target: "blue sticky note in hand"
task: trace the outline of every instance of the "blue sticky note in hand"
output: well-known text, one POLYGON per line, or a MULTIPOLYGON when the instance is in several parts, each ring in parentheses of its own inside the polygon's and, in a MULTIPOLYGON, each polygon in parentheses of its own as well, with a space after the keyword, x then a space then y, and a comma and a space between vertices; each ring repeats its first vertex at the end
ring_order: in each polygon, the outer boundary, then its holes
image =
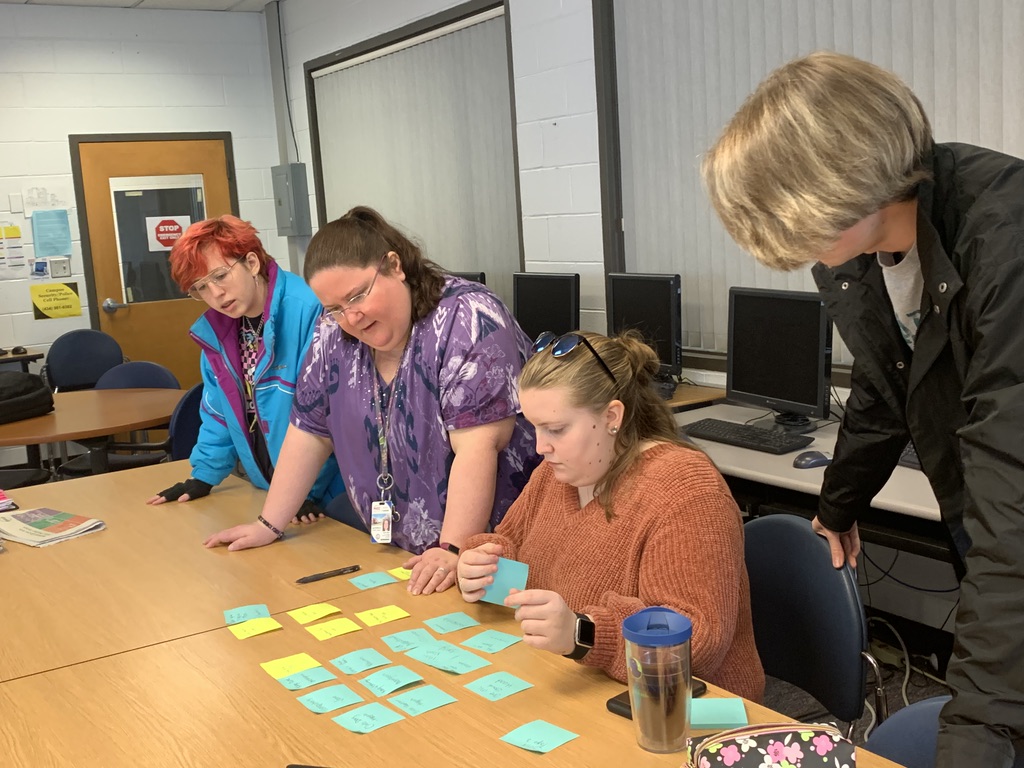
POLYGON ((374 572, 347 579, 359 589, 364 590, 377 587, 391 583, 396 583, 399 581, 393 576, 385 572, 374 572))
POLYGON ((358 681, 377 696, 383 696, 413 683, 424 680, 421 676, 405 667, 400 665, 381 670, 358 681))
POLYGON ((279 679, 280 683, 290 690, 298 690, 331 680, 336 679, 336 676, 322 666, 318 666, 279 679))
POLYGON ((719 698, 703 697, 691 700, 690 727, 696 730, 722 730, 744 726, 748 724, 748 720, 743 699, 736 697, 729 697, 719 698))
POLYGON ((496 701, 527 689, 533 687, 531 684, 507 672, 502 671, 485 676, 467 684, 466 688, 491 701, 496 701))
POLYGON ((355 674, 378 667, 387 665, 391 663, 386 657, 374 649, 368 648, 347 653, 329 661, 346 674, 355 674))
POLYGON ((320 714, 325 713, 348 706, 352 704, 364 701, 362 697, 343 684, 339 684, 326 687, 298 697, 298 701, 311 711, 320 714))
POLYGON ((393 651, 398 652, 404 652, 410 650, 426 643, 436 642, 435 638, 428 632, 423 629, 413 629, 396 633, 382 637, 383 642, 393 651))
POLYGON ((425 685, 390 698, 388 702, 410 715, 415 716, 458 701, 455 698, 433 685, 425 685))
POLYGON ((229 609, 224 611, 225 625, 231 625, 241 623, 256 618, 270 618, 270 613, 266 604, 253 604, 229 609))
POLYGON ((512 645, 521 641, 521 637, 491 629, 488 629, 464 641, 460 644, 469 647, 489 653, 496 653, 512 645))
POLYGON ((368 733, 406 718, 391 710, 379 703, 374 702, 334 717, 332 720, 350 731, 357 733, 368 733))
POLYGON ((578 737, 578 735, 542 720, 535 720, 520 727, 501 737, 501 740, 529 751, 546 753, 578 737))
POLYGON ((483 601, 501 605, 512 589, 522 590, 526 588, 529 567, 526 563, 498 557, 498 570, 493 576, 494 582, 484 588, 483 601))
POLYGON ((478 626, 479 622, 474 619, 463 612, 456 612, 425 620, 424 623, 432 629, 440 634, 444 634, 473 626, 478 626))

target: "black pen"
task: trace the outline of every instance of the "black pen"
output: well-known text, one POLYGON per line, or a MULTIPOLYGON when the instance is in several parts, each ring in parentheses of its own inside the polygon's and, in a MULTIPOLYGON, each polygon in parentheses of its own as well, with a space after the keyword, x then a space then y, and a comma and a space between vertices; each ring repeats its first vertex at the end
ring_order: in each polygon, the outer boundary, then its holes
POLYGON ((360 570, 359 564, 346 567, 302 577, 296 580, 296 583, 304 584, 321 580, 337 576, 355 572, 360 570))

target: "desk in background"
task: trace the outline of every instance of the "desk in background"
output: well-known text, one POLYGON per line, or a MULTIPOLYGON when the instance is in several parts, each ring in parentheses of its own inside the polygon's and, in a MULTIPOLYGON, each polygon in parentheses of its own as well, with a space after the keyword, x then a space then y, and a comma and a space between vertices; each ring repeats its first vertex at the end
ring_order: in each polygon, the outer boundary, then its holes
POLYGON ((28 373, 29 371, 29 363, 42 359, 44 357, 44 353, 33 348, 26 348, 26 352, 22 354, 15 354, 9 350, 7 354, 0 357, 0 365, 11 363, 15 363, 19 364, 22 371, 28 373))
MULTIPOLYGON (((816 513, 825 468, 797 469, 791 465, 799 450, 780 456, 696 438, 696 443, 710 456, 729 483, 741 507, 754 514, 775 511, 786 511, 812 518, 816 513)), ((872 501, 873 513, 858 522, 863 540, 945 561, 950 559, 937 501, 925 474, 918 470, 897 466, 888 482, 872 501)), ((706 417, 743 423, 765 414, 765 410, 725 404, 718 404, 676 414, 677 424, 684 425, 706 417)), ((805 450, 834 451, 839 424, 833 423, 808 434, 815 440, 805 450)))
POLYGON ((712 404, 716 401, 724 398, 726 393, 723 389, 696 385, 680 384, 676 388, 674 396, 665 403, 674 411, 691 409, 712 404))

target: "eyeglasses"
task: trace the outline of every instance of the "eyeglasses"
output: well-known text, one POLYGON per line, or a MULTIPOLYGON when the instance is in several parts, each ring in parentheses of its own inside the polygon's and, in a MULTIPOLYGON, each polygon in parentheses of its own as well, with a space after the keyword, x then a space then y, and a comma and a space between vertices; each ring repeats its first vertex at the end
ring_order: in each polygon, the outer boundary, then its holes
POLYGON ((325 308, 324 313, 324 318, 337 324, 340 317, 344 317, 346 312, 354 308, 358 309, 359 305, 367 298, 371 291, 386 259, 389 253, 385 253, 381 259, 369 286, 364 292, 352 297, 345 306, 340 306, 332 308, 325 308))
POLYGON ((550 348, 553 357, 560 358, 569 354, 582 343, 592 354, 617 387, 617 380, 610 368, 596 350, 584 336, 576 333, 569 333, 557 337, 553 332, 545 331, 539 335, 532 347, 534 354, 550 348))
POLYGON ((194 283, 188 290, 188 295, 195 300, 199 301, 203 301, 205 295, 208 291, 210 284, 220 287, 228 277, 233 267, 242 261, 247 259, 248 253, 239 257, 231 264, 214 270, 204 278, 194 283))

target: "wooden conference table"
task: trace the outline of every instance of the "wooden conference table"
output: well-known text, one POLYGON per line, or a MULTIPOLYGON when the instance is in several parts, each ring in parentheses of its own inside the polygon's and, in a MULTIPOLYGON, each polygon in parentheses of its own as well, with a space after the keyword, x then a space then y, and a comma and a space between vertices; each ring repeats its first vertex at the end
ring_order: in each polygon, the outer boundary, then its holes
MULTIPOLYGON (((400 657, 379 640, 385 635, 422 626, 423 619, 463 610, 482 624, 442 636, 456 644, 488 627, 519 635, 511 610, 488 604, 466 605, 453 590, 434 596, 411 597, 404 582, 358 592, 344 576, 303 586, 292 583, 297 576, 357 562, 365 573, 396 567, 407 557, 396 549, 369 544, 366 535, 329 520, 301 529, 285 542, 242 553, 200 548, 201 537, 225 525, 252 519, 264 494, 231 479, 208 497, 189 504, 147 508, 140 499, 188 472, 183 462, 13 491, 11 495, 25 507, 41 503, 104 518, 109 530, 40 550, 11 544, 3 559, 6 626, 0 651, 5 682, 0 683, 0 751, 6 764, 22 766, 266 766, 415 765, 421 768, 456 765, 633 766, 679 766, 680 755, 653 755, 637 747, 630 722, 605 711, 605 701, 623 687, 602 674, 519 643, 494 655, 478 653, 492 663, 479 671, 457 677, 400 657), (340 712, 316 716, 295 701, 300 692, 289 692, 260 668, 259 663, 306 651, 369 703, 376 697, 329 662, 343 653, 369 647, 408 667, 457 699, 457 703, 402 721, 369 735, 355 735, 330 720, 340 712), (348 618, 362 610, 397 604, 411 616, 320 642, 282 611, 320 601, 330 601, 348 618), (542 757, 499 741, 502 735, 539 717, 580 736, 542 757), (239 641, 223 625, 223 609, 264 602, 284 629, 239 641), (489 702, 464 688, 465 683, 496 671, 508 671, 534 686, 498 702, 489 702)), ((751 722, 778 721, 782 717, 749 701, 746 706, 751 722)), ((861 751, 860 768, 886 768, 895 765, 861 751)))

